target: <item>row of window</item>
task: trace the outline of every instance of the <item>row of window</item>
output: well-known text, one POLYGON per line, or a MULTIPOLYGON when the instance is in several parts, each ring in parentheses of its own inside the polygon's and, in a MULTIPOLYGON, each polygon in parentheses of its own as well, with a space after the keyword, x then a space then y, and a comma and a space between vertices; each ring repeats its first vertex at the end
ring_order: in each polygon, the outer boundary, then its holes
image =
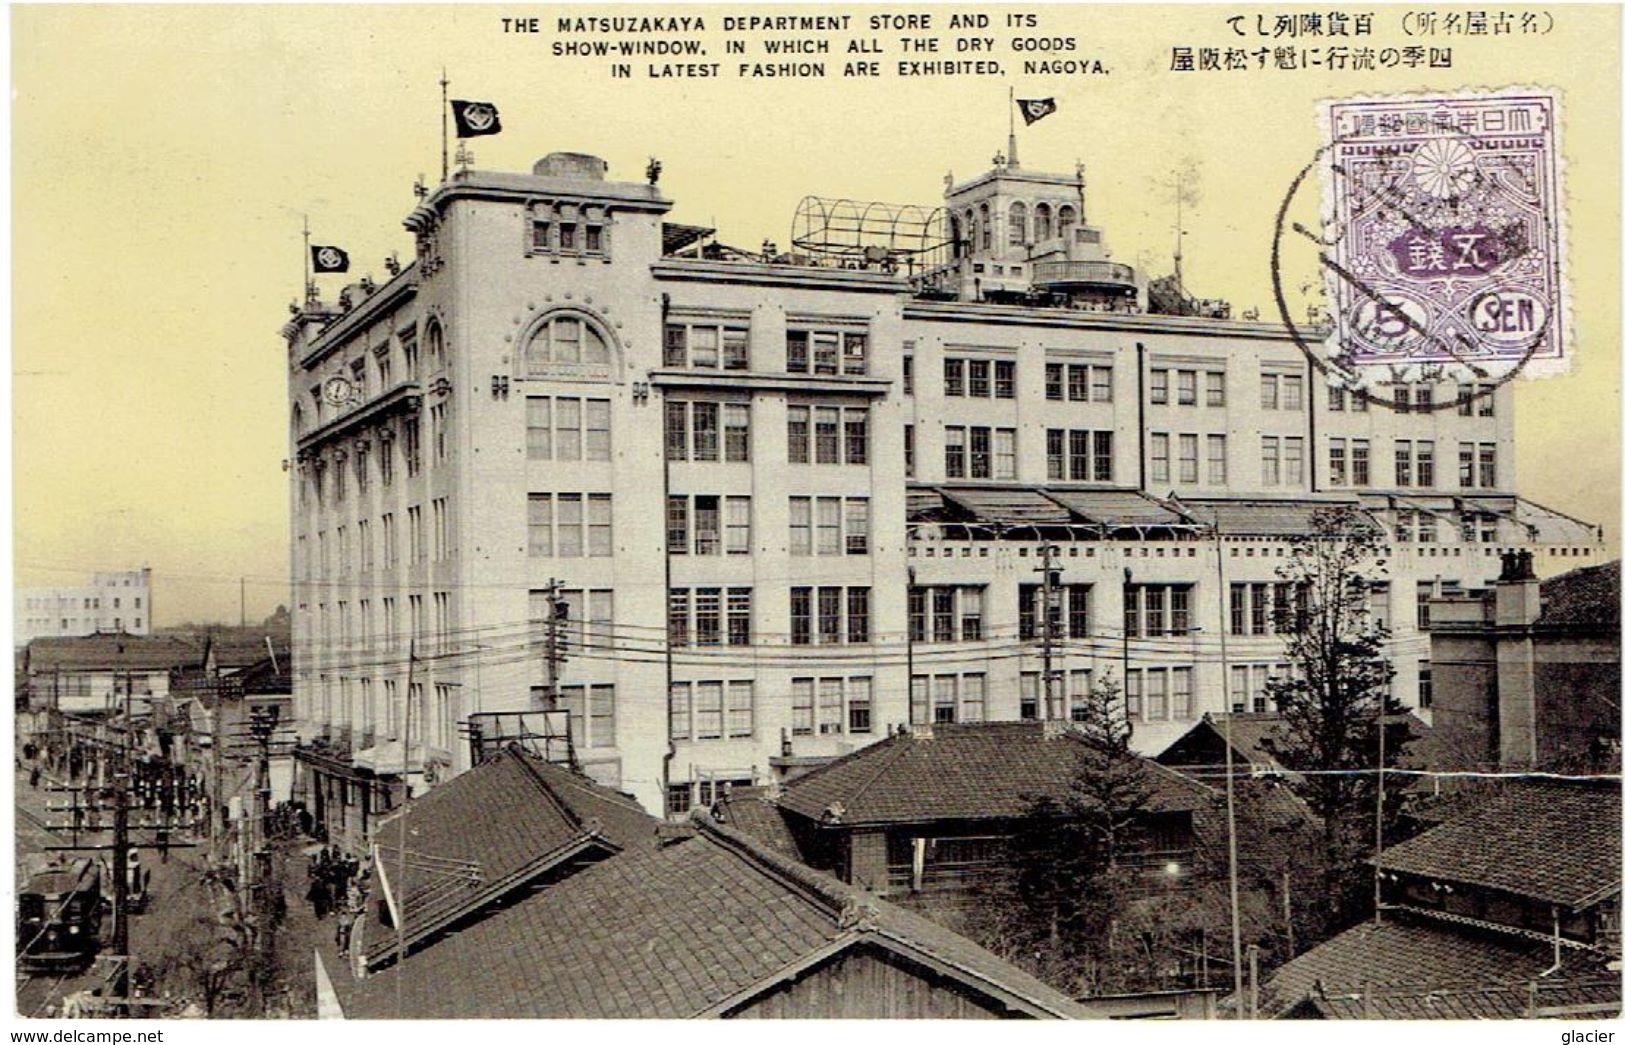
MULTIPOLYGON (((1495 413, 1495 384, 1459 383, 1456 395, 1458 415, 1465 416, 1493 417, 1495 413)), ((1431 410, 1435 401, 1433 386, 1425 383, 1400 383, 1391 386, 1391 396, 1396 413, 1425 412, 1431 410)), ((1328 410, 1340 412, 1349 409, 1349 402, 1352 398, 1352 409, 1357 412, 1369 411, 1370 395, 1364 389, 1351 392, 1331 385, 1328 389, 1328 410)))
MULTIPOLYGON (((81 625, 79 618, 60 618, 56 630, 62 632, 69 632, 82 629, 86 632, 100 630, 103 626, 104 620, 100 618, 86 618, 81 625)), ((24 619, 24 631, 40 633, 52 630, 52 617, 32 617, 24 619)), ((115 631, 123 631, 123 618, 114 616, 111 627, 115 631)), ((138 616, 131 619, 131 630, 139 630, 142 626, 142 618, 138 616)))
POLYGON ((836 677, 796 678, 791 679, 792 736, 852 734, 863 735, 871 733, 873 728, 873 689, 871 676, 836 677))
POLYGON ((868 463, 868 409, 861 407, 790 405, 787 409, 788 461, 792 464, 833 464, 864 465, 868 463))
MULTIPOLYGON (((82 601, 84 610, 101 609, 101 597, 88 597, 81 600, 73 597, 24 597, 25 609, 35 610, 40 609, 70 609, 79 608, 73 604, 82 601)), ((122 596, 113 596, 110 601, 113 609, 122 609, 122 596)), ((142 608, 142 596, 134 596, 132 606, 137 609, 142 608)))
POLYGON ((528 459, 552 461, 607 461, 611 459, 610 404, 608 399, 583 399, 576 397, 531 396, 526 399, 526 443, 528 459))
POLYGON ((995 479, 1015 480, 1017 472, 1015 428, 945 425, 945 473, 948 478, 995 479))
POLYGON ((1046 471, 1051 481, 1110 482, 1113 476, 1113 431, 1102 431, 1047 429, 1046 434, 1046 471))
MULTIPOLYGON (((316 531, 316 552, 314 560, 308 557, 304 534, 296 538, 305 578, 309 578, 313 567, 324 577, 336 573, 342 575, 353 571, 367 573, 376 568, 393 569, 401 564, 395 512, 386 512, 379 517, 380 529, 376 542, 370 519, 358 520, 354 528, 355 541, 352 547, 350 527, 346 524, 335 526, 330 543, 328 529, 316 531)), ((426 538, 421 505, 408 506, 406 514, 408 543, 406 561, 410 564, 449 560, 455 554, 455 543, 452 539, 449 497, 440 497, 431 500, 432 542, 426 538)))
POLYGON ((1229 593, 1230 633, 1236 635, 1252 635, 1283 634, 1295 632, 1308 614, 1308 588, 1302 582, 1231 583, 1229 593))
MULTIPOLYGON (((1328 441, 1328 486, 1371 486, 1370 440, 1333 438, 1328 441)), ((1431 488, 1437 485, 1435 443, 1430 440, 1396 440, 1394 444, 1394 486, 1431 488)), ((1458 482, 1461 488, 1495 488, 1497 480, 1497 443, 1458 443, 1458 482)))
POLYGON ((1113 367, 1107 365, 1045 363, 1045 397, 1049 401, 1098 402, 1111 402, 1113 398, 1113 367))
POLYGON ((1299 436, 1261 436, 1261 483, 1265 486, 1301 486, 1304 482, 1304 457, 1305 439, 1299 436))
MULTIPOLYGON (((349 377, 354 387, 356 399, 365 400, 371 394, 372 380, 376 378, 376 391, 385 392, 394 385, 394 343, 399 346, 406 381, 418 381, 422 375, 416 328, 401 330, 393 340, 386 338, 372 348, 372 367, 368 366, 367 352, 363 349, 348 365, 349 377)), ((431 318, 425 325, 424 337, 428 350, 428 373, 434 373, 444 369, 449 361, 443 330, 439 322, 431 318)), ((335 406, 327 401, 323 384, 320 382, 309 390, 313 406, 314 428, 329 420, 329 410, 343 412, 349 404, 335 406)), ((307 429, 302 406, 296 402, 293 410, 295 429, 301 433, 307 429)))
POLYGON ((749 461, 751 450, 750 407, 748 403, 670 400, 665 403, 667 460, 682 461, 743 463, 749 461))
POLYGON ((751 529, 751 498, 747 496, 690 495, 673 495, 667 497, 667 546, 672 555, 748 555, 750 551, 751 529))
POLYGON ((790 588, 791 645, 813 645, 866 644, 870 642, 871 589, 866 586, 811 586, 790 588))
MULTIPOLYGON (((1171 447, 1177 446, 1177 482, 1194 484, 1201 482, 1200 467, 1202 447, 1202 438, 1199 434, 1185 433, 1176 434, 1152 432, 1149 441, 1150 482, 1174 482, 1170 458, 1171 447)), ((1206 435, 1207 485, 1224 485, 1227 481, 1227 439, 1225 435, 1206 435)))
MULTIPOLYGON (((991 250, 993 245, 993 225, 996 215, 985 202, 978 208, 967 208, 962 217, 952 216, 955 243, 974 247, 979 243, 982 250, 991 250)), ((1065 238, 1069 229, 1077 222, 1077 209, 1069 203, 1053 207, 1048 202, 1040 202, 1032 208, 1032 243, 1040 243, 1057 236, 1065 238)), ((1028 207, 1023 201, 1013 201, 1007 211, 1007 241, 1010 246, 1020 247, 1028 245, 1028 207)))
POLYGON ((668 593, 668 641, 672 647, 699 646, 749 646, 752 642, 752 589, 748 587, 696 587, 671 589, 668 593))
POLYGON ((528 556, 533 557, 606 557, 613 555, 613 497, 607 493, 533 493, 528 496, 528 556))
MULTIPOLYGON (((1224 407, 1226 400, 1226 374, 1222 371, 1200 371, 1184 369, 1152 368, 1149 373, 1149 401, 1154 405, 1165 405, 1169 404, 1193 406, 1198 404, 1199 383, 1205 378, 1205 404, 1211 407, 1224 407)), ((1267 380, 1275 375, 1265 375, 1267 380)))
POLYGON ((944 395, 951 397, 961 397, 1015 399, 1016 391, 1016 365, 1014 361, 1004 360, 970 359, 949 357, 944 359, 944 395))

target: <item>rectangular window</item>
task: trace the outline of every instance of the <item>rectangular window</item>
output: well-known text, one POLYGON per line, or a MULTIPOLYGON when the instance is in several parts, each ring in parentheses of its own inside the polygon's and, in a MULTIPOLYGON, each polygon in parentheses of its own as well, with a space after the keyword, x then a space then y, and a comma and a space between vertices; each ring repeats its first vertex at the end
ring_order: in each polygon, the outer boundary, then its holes
POLYGON ((840 410, 835 407, 818 407, 814 409, 815 427, 815 461, 820 464, 840 464, 840 410))
POLYGON ((1194 434, 1180 434, 1179 439, 1179 482, 1184 483, 1195 483, 1199 482, 1198 470, 1199 466, 1198 459, 1199 449, 1198 436, 1194 434))
POLYGON ((682 495, 674 495, 667 498, 667 544, 670 554, 687 555, 689 550, 689 497, 682 495))
POLYGON ((1206 405, 1210 407, 1223 407, 1225 403, 1225 386, 1226 374, 1221 371, 1207 371, 1206 376, 1206 405))
POLYGON ((805 331, 790 330, 786 335, 786 369, 793 373, 807 373, 809 368, 809 334, 805 331))
POLYGON ((751 499, 747 496, 730 496, 725 499, 726 513, 726 554, 731 555, 748 555, 750 551, 751 509, 751 499))
POLYGON ((1064 365, 1055 363, 1045 363, 1045 396, 1048 401, 1061 401, 1065 398, 1064 365))
POLYGON ((1067 365, 1067 398, 1073 401, 1088 401, 1088 367, 1084 365, 1067 365))
POLYGON ((1410 413, 1410 387, 1405 384, 1396 384, 1393 388, 1392 396, 1394 411, 1401 414, 1410 413))
POLYGON ((988 360, 968 360, 967 364, 968 378, 968 395, 972 397, 989 398, 991 394, 990 377, 990 365, 988 360))
MULTIPOLYGON (((914 356, 910 354, 905 354, 902 359, 903 394, 907 396, 915 395, 914 382, 914 356)), ((905 347, 912 348, 915 342, 906 342, 905 347)))
POLYGON ((1124 687, 1125 715, 1129 720, 1143 720, 1144 712, 1142 693, 1142 669, 1130 669, 1125 672, 1124 687))
POLYGON ((820 645, 830 645, 839 644, 841 640, 841 589, 837 587, 820 587, 817 591, 818 636, 820 645))
POLYGON ((1346 391, 1341 387, 1329 386, 1327 390, 1327 398, 1328 410, 1334 412, 1343 412, 1346 408, 1346 391))
POLYGON ((1152 433, 1150 437, 1150 476, 1152 482, 1165 483, 1169 481, 1169 437, 1167 433, 1152 433))
POLYGON ((610 461, 611 440, 610 435, 610 418, 609 401, 602 399, 589 399, 585 401, 586 451, 586 459, 590 461, 610 461))
POLYGON ((843 678, 823 678, 819 680, 818 697, 817 726, 819 734, 841 734, 844 725, 843 700, 843 678))
POLYGON ((1347 440, 1339 438, 1329 439, 1329 457, 1328 484, 1332 486, 1342 486, 1347 484, 1347 440))
MULTIPOLYGON (((531 494, 528 498, 528 554, 532 557, 547 557, 553 555, 552 526, 552 497, 548 494, 531 494)), ((393 562, 394 547, 392 525, 392 519, 386 516, 386 552, 393 562)))
POLYGON ((1475 486, 1476 466, 1475 445, 1470 443, 1458 444, 1459 466, 1458 482, 1462 488, 1471 488, 1475 486))
POLYGON ((612 501, 611 494, 589 494, 588 499, 588 555, 595 557, 607 557, 613 555, 613 534, 612 501))
POLYGON ((734 463, 743 463, 750 461, 750 405, 745 403, 728 403, 723 406, 725 460, 734 463))
POLYGON ((1264 486, 1279 486, 1281 479, 1280 464, 1280 441, 1278 437, 1264 435, 1261 439, 1261 480, 1264 486))
POLYGON ((916 470, 915 459, 916 454, 915 443, 915 426, 911 424, 906 424, 903 431, 904 439, 904 465, 906 478, 914 478, 916 470))
POLYGON ((944 363, 944 395, 952 397, 961 397, 965 395, 965 359, 945 358, 944 363))
POLYGON ((847 498, 845 506, 845 550, 847 555, 867 555, 869 550, 869 502, 867 498, 847 498))
POLYGON ((751 589, 747 587, 734 587, 727 590, 726 600, 727 626, 727 644, 731 646, 751 646, 752 626, 751 589))
MULTIPOLYGON (((688 460, 688 403, 668 400, 665 405, 665 443, 667 460, 677 461, 688 460)), ((552 455, 550 449, 546 455, 552 455)))
POLYGON ((788 432, 788 461, 793 464, 804 464, 810 462, 810 407, 792 405, 787 408, 788 432))
POLYGON ((1415 387, 1415 406, 1419 412, 1430 412, 1433 404, 1433 389, 1431 384, 1421 383, 1415 387))
POLYGON ((1292 486, 1301 486, 1304 481, 1304 441, 1302 437, 1293 436, 1283 438, 1283 476, 1286 484, 1292 486))
POLYGON ((868 429, 868 409, 848 407, 842 410, 845 441, 845 463, 849 465, 867 465, 868 429))
POLYGON ((1434 442, 1425 440, 1416 442, 1416 486, 1428 488, 1435 486, 1434 442))
POLYGON ((866 676, 847 679, 847 722, 848 732, 854 734, 869 734, 872 730, 872 678, 866 676))
POLYGON ((808 556, 812 554, 812 499, 805 497, 791 497, 789 506, 790 552, 791 556, 808 556))
POLYGON ((1351 441, 1351 468, 1350 472, 1352 485, 1361 487, 1370 485, 1370 455, 1369 440, 1356 439, 1351 441))
POLYGON ((867 356, 867 334, 860 331, 788 330, 787 335, 786 366, 788 371, 795 373, 809 373, 809 353, 812 373, 819 375, 843 374, 856 376, 868 373, 867 356))
POLYGON ((946 426, 945 431, 945 475, 949 478, 964 478, 966 474, 966 449, 965 445, 966 429, 961 426, 946 426))
POLYGON ((1016 434, 1014 429, 999 428, 994 431, 994 465, 993 478, 1003 480, 1015 480, 1017 475, 1016 434))
POLYGON ((695 555, 719 555, 721 551, 721 498, 715 495, 696 495, 693 499, 693 526, 694 546, 693 551, 695 555))
POLYGON ((1433 704, 1433 686, 1431 666, 1431 660, 1419 660, 1418 675, 1418 707, 1422 709, 1430 709, 1433 704))
POLYGON ((1208 464, 1208 484, 1217 486, 1227 484, 1227 456, 1226 435, 1208 435, 1206 439, 1208 464))
POLYGON ((1111 402, 1113 398, 1113 370, 1111 366, 1090 366, 1091 391, 1090 398, 1096 402, 1111 402))
POLYGON ((1412 464, 1413 460, 1412 443, 1408 440, 1396 440, 1394 446, 1394 478, 1396 486, 1412 486, 1412 464))
POLYGON ((792 736, 808 736, 814 733, 814 690, 815 680, 811 678, 796 678, 791 680, 792 712, 792 736))
POLYGON ((1091 457, 1090 446, 1090 432, 1073 430, 1066 433, 1068 444, 1067 462, 1070 478, 1076 481, 1088 481, 1090 474, 1091 457))
POLYGON ((1064 480, 1066 476, 1066 444, 1067 434, 1064 430, 1050 429, 1046 431, 1046 477, 1052 481, 1064 480))
POLYGON ((1144 699, 1145 719, 1150 720, 1164 720, 1168 718, 1167 690, 1167 669, 1147 669, 1144 678, 1144 699))
POLYGON ((1197 371, 1179 370, 1176 375, 1177 381, 1177 401, 1179 405, 1195 405, 1197 401, 1197 371))
POLYGON ((717 739, 723 736, 723 683, 719 681, 702 681, 694 684, 694 736, 696 740, 717 739))
POLYGON ((1150 403, 1155 404, 1167 404, 1169 397, 1169 378, 1167 369, 1152 369, 1150 373, 1150 403))
POLYGON ((691 403, 692 436, 691 459, 698 462, 716 462, 719 458, 719 403, 702 401, 691 403))
POLYGON ((817 555, 838 555, 841 551, 841 498, 816 498, 816 526, 817 530, 816 551, 817 555))
POLYGON ((1014 361, 1006 361, 1002 360, 994 362, 994 392, 996 398, 1009 399, 1014 399, 1016 394, 1016 365, 1014 361))
POLYGON ((1093 480, 1097 482, 1112 482, 1112 449, 1113 433, 1109 431, 1097 431, 1093 433, 1094 455, 1094 469, 1093 480))
POLYGON ((1281 379, 1281 409, 1292 411, 1301 411, 1303 407, 1303 377, 1299 375, 1283 375, 1281 379))
POLYGON ((694 643, 698 646, 716 646, 722 644, 722 594, 720 588, 695 588, 693 592, 694 614, 694 643))
POLYGON ((1496 443, 1484 443, 1479 446, 1479 486, 1483 488, 1494 488, 1496 484, 1496 443))
POLYGON ((727 736, 732 739, 752 737, 754 733, 755 710, 754 699, 754 683, 750 680, 732 680, 727 683, 727 736))
POLYGON ((1279 375, 1271 374, 1263 374, 1261 378, 1261 405, 1263 409, 1274 410, 1279 408, 1280 379, 1279 375))

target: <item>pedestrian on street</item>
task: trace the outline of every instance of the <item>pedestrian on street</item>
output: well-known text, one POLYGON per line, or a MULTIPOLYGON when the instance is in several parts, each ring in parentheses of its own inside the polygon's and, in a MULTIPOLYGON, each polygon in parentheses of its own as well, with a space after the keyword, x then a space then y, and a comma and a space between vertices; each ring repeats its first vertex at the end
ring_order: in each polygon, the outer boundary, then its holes
POLYGON ((317 920, 325 919, 329 909, 331 898, 328 886, 323 876, 316 876, 307 892, 307 899, 312 905, 313 911, 317 920))
POLYGON ((31 767, 29 774, 29 782, 32 789, 38 790, 41 777, 41 768, 36 764, 31 767))
POLYGON ((347 956, 355 916, 350 906, 346 904, 339 908, 335 933, 335 939, 340 956, 347 956))

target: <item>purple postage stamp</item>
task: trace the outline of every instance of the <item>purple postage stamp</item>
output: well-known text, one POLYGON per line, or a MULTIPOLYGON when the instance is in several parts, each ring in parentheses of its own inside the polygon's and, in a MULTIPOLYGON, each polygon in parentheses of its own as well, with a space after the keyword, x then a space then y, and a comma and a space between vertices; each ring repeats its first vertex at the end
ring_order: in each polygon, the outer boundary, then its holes
POLYGON ((1323 256, 1333 321, 1333 354, 1342 367, 1393 366, 1466 367, 1486 378, 1566 370, 1570 333, 1564 282, 1564 222, 1558 100, 1551 90, 1513 88, 1493 92, 1338 100, 1322 103, 1322 218, 1329 251, 1323 256))

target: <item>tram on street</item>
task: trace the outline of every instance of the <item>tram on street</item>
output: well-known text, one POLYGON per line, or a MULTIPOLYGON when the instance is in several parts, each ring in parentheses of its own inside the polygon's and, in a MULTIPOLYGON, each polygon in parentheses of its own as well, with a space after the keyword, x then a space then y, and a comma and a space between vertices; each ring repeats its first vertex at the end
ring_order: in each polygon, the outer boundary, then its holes
POLYGON ((89 965, 99 949, 101 925, 107 902, 103 892, 102 871, 98 862, 83 858, 53 864, 31 876, 19 891, 17 913, 17 942, 19 967, 26 972, 71 970, 89 965))

